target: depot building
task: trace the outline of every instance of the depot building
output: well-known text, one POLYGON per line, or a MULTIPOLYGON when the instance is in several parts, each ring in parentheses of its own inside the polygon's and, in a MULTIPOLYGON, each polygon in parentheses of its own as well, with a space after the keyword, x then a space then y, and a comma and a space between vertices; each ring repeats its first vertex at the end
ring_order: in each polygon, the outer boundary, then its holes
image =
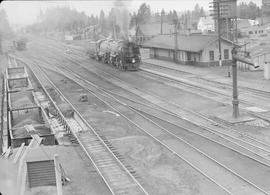
MULTIPOLYGON (((208 66, 219 65, 219 57, 218 36, 214 35, 190 34, 192 35, 177 35, 177 51, 175 56, 175 35, 158 35, 150 40, 143 43, 142 46, 144 48, 150 48, 150 57, 158 59, 171 61, 175 61, 180 64, 193 65, 208 66)), ((231 51, 234 47, 234 43, 221 37, 221 49, 222 65, 230 65, 232 58, 231 51)))

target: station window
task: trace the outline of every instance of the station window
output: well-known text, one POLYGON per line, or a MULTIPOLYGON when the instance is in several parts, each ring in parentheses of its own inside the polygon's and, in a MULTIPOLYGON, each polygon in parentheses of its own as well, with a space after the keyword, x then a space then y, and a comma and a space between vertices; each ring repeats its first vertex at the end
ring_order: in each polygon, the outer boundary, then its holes
POLYGON ((209 51, 209 57, 210 61, 214 61, 214 51, 209 51))
POLYGON ((189 52, 187 52, 187 61, 191 61, 191 53, 189 52))
POLYGON ((229 50, 228 49, 224 49, 224 58, 225 60, 229 59, 229 50))

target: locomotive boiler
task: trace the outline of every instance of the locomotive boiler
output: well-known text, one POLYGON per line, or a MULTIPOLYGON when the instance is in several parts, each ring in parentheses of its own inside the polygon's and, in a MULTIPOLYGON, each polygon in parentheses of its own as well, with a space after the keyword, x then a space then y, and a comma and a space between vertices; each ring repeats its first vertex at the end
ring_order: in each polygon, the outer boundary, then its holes
POLYGON ((125 40, 110 40, 106 39, 104 40, 100 40, 96 42, 91 42, 89 43, 88 54, 90 57, 107 64, 110 64, 121 70, 138 70, 139 66, 140 66, 141 60, 139 46, 133 42, 132 42, 125 40))

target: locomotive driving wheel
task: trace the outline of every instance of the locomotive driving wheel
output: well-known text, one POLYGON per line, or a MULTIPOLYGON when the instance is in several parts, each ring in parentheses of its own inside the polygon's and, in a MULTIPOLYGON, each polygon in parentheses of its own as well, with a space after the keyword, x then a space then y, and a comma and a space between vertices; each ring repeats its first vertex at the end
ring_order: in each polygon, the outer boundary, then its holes
POLYGON ((123 63, 121 59, 119 61, 119 69, 122 70, 123 70, 123 63))
POLYGON ((118 55, 115 60, 116 67, 121 70, 123 65, 122 61, 118 55))

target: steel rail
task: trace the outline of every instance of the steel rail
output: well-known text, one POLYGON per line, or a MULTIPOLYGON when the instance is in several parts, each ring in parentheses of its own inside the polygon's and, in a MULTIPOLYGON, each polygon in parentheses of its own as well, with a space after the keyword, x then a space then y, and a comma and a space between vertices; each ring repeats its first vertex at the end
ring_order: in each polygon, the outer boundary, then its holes
MULTIPOLYGON (((265 150, 265 148, 258 146, 255 145, 251 143, 244 140, 240 139, 236 137, 230 136, 233 139, 235 139, 245 143, 246 144, 248 144, 252 146, 261 149, 259 150, 263 150, 269 152, 269 150, 265 150)), ((266 143, 262 142, 261 141, 249 136, 250 135, 246 134, 240 133, 241 136, 243 136, 247 137, 253 141, 257 142, 263 145, 268 147, 268 145, 266 143)), ((225 126, 222 123, 223 127, 228 128, 235 133, 239 134, 239 132, 235 131, 235 130, 229 127, 225 126)), ((81 66, 86 69, 85 67, 74 61, 73 62, 81 66)), ((217 131, 212 129, 211 129, 207 127, 203 127, 203 128, 207 128, 213 131, 217 131)), ((164 110, 164 108, 162 108, 162 110, 168 112, 168 110, 164 110)), ((222 133, 224 136, 225 134, 219 131, 218 132, 218 133, 222 133)), ((176 115, 174 113, 170 112, 170 114, 176 115)), ((212 120, 212 119, 207 118, 210 120, 212 120)), ((214 122, 217 123, 215 120, 214 122)), ((101 76, 99 75, 98 75, 99 77, 101 76)), ((88 68, 87 70, 89 71, 88 68)), ((114 92, 109 92, 112 93, 114 92)), ((148 106, 150 105, 145 105, 148 106)), ((177 116, 179 117, 178 114, 177 116)), ((225 135, 228 136, 230 135, 225 135)), ((214 121, 210 121, 212 122, 214 121)), ((193 121, 192 123, 194 123, 193 121)))
MULTIPOLYGON (((248 180, 244 178, 240 175, 235 172, 229 168, 223 165, 214 159, 190 144, 189 143, 178 136, 172 133, 166 129, 159 126, 159 125, 152 121, 155 124, 175 137, 185 143, 198 152, 207 158, 209 158, 220 166, 224 168, 228 171, 235 175, 244 181, 248 183, 257 189, 266 194, 268 193, 262 189, 248 180)), ((68 76, 60 70, 56 71, 59 72, 59 71, 68 78, 79 85, 87 90, 93 95, 99 99, 104 103, 109 106, 116 112, 120 115, 127 119, 130 122, 143 131, 153 138, 168 149, 174 153, 177 154, 174 150, 173 150, 167 145, 163 143, 145 130, 139 125, 132 121, 118 110, 112 106, 112 105, 105 101, 100 98, 90 90, 86 87, 82 86, 83 85, 77 82, 79 81, 76 81, 69 76, 68 76)), ((126 106, 128 105, 124 104, 122 105, 126 106)), ((135 111, 135 112, 139 114, 139 113, 135 111)), ((118 102, 121 103, 121 101, 118 102)), ((152 119, 147 119, 150 120, 152 119)), ((144 118, 146 118, 145 116, 144 118)))
MULTIPOLYGON (((266 98, 270 98, 270 92, 268 91, 261 90, 248 87, 241 86, 237 86, 241 89, 244 90, 248 90, 250 92, 255 93, 259 93, 266 97, 266 98)), ((147 62, 143 62, 143 64, 149 65, 151 66, 155 66, 161 69, 165 69, 170 70, 187 74, 194 75, 196 74, 192 74, 192 73, 180 70, 168 67, 164 67, 164 66, 151 63, 147 62)), ((208 79, 200 77, 199 79, 206 81, 211 83, 220 85, 220 87, 223 87, 224 85, 229 88, 232 89, 231 85, 230 84, 217 81, 215 81, 208 79)), ((250 94, 255 96, 257 95, 255 94, 250 94)), ((242 92, 246 93, 245 91, 242 92)))
MULTIPOLYGON (((173 102, 151 93, 150 95, 156 98, 158 98, 170 104, 178 107, 185 111, 190 113, 214 124, 230 130, 235 133, 240 135, 246 137, 254 142, 256 142, 266 147, 270 148, 269 144, 265 142, 259 140, 253 137, 248 134, 237 131, 231 127, 225 125, 219 122, 215 121, 200 113, 194 111, 182 105, 176 104, 178 103, 173 102)), ((99 71, 103 72, 103 73, 111 76, 122 83, 126 84, 125 82, 114 75, 110 73, 104 71, 99 68, 99 71)), ((83 66, 82 67, 90 72, 94 74, 97 74, 83 66)), ((145 94, 149 94, 149 92, 146 92, 144 91, 145 94)), ((102 77, 101 75, 97 75, 98 77, 102 77)), ((105 80, 107 79, 103 77, 104 81, 105 80)), ((163 108, 162 108, 163 110, 165 109, 163 108)), ((210 128, 208 127, 207 127, 205 128, 210 128)))
MULTIPOLYGON (((222 136, 228 136, 232 138, 233 139, 235 139, 249 145, 253 147, 255 147, 266 152, 269 152, 269 150, 265 150, 265 149, 259 146, 257 146, 251 143, 244 140, 240 139, 239 138, 227 135, 219 131, 217 132, 224 135, 222 136)), ((208 130, 213 131, 211 132, 217 131, 209 128, 208 129, 208 130)), ((197 125, 197 126, 201 126, 200 127, 205 129, 207 127, 202 127, 201 125, 197 125)), ((162 107, 163 111, 164 111, 164 110, 162 107)), ((190 122, 194 123, 191 121, 190 121, 190 122)), ((265 158, 262 156, 261 156, 261 157, 265 158)), ((109 92, 112 93, 114 92, 109 92)), ((148 106, 150 105, 145 105, 148 106)), ((85 68, 84 66, 83 68, 85 68)), ((140 104, 142 104, 141 102, 140 104)), ((248 148, 247 150, 249 150, 248 148)), ((254 142, 254 139, 253 140, 254 142)))
MULTIPOLYGON (((257 189, 266 194, 268 193, 253 183, 243 177, 224 165, 220 163, 199 149, 189 143, 178 136, 172 133, 168 130, 162 127, 146 117, 137 112, 137 111, 130 107, 133 111, 147 119, 160 128, 164 130, 168 133, 174 137, 175 137, 191 147, 192 148, 207 158, 208 158, 216 163, 220 166, 224 168, 247 183, 248 183, 257 189)), ((107 102, 98 97, 98 96, 86 87, 81 84, 77 81, 76 81, 62 71, 60 70, 56 71, 59 72, 59 71, 68 78, 79 85, 80 86, 84 88, 101 101, 105 104, 107 105, 120 115, 127 119, 130 122, 143 131, 153 138, 168 149, 174 153, 176 154, 178 154, 167 145, 163 143, 163 142, 156 138, 145 130, 139 125, 132 121, 126 116, 110 104, 107 102)), ((119 99, 118 101, 119 103, 125 106, 129 106, 127 104, 123 104, 119 99)), ((90 84, 89 80, 87 83, 89 82, 90 84)))
MULTIPOLYGON (((46 95, 49 99, 53 106, 57 111, 57 112, 59 115, 60 120, 64 120, 65 121, 65 125, 69 125, 68 124, 66 121, 64 116, 58 107, 53 99, 52 99, 47 90, 44 86, 39 78, 33 70, 29 65, 25 63, 26 66, 30 69, 33 74, 35 78, 39 83, 42 89, 46 95)), ((72 131, 73 136, 77 139, 80 144, 80 145, 85 152, 99 174, 105 183, 111 193, 114 194, 114 193, 110 186, 106 180, 103 176, 99 169, 95 163, 92 158, 88 153, 84 146, 80 142, 75 134, 72 131)))
MULTIPOLYGON (((226 129, 228 129, 234 133, 241 135, 239 136, 244 136, 244 137, 249 139, 253 141, 251 142, 255 142, 259 144, 259 145, 263 145, 265 147, 269 148, 269 144, 263 141, 257 139, 253 137, 248 134, 237 131, 231 127, 226 126, 223 124, 219 122, 215 121, 200 113, 195 112, 181 105, 175 104, 177 103, 170 102, 169 103, 174 105, 186 111, 187 112, 189 112, 210 122, 213 124, 220 126, 226 129)), ((125 83, 125 82, 111 74, 110 74, 99 69, 101 71, 106 74, 108 74, 113 77, 119 81, 123 83, 125 83)), ((159 98, 166 102, 168 102, 168 100, 164 100, 166 99, 160 97, 156 95, 150 94, 153 96, 157 98, 159 98)), ((87 68, 81 65, 83 68, 89 71, 94 74, 95 74, 99 77, 101 77, 102 76, 98 75, 92 71, 91 71, 87 68)), ((254 146, 255 147, 257 147, 263 150, 264 148, 260 146, 257 146, 252 143, 245 142, 247 143, 254 146)), ((163 111, 165 109, 161 107, 163 111)), ((235 139, 240 139, 236 137, 235 137, 235 139)), ((102 78, 105 80, 106 80, 106 78, 102 78)), ((212 130, 216 131, 217 130, 211 129, 212 130)), ((147 93, 149 94, 149 92, 144 92, 147 93)), ((208 128, 210 127, 206 127, 204 128, 208 128)), ((178 116, 177 113, 176 115, 178 116)), ((170 110, 169 112, 171 112, 170 110)), ((192 123, 194 123, 193 121, 192 123)))
MULTIPOLYGON (((40 69, 45 75, 45 76, 50 83, 55 89, 63 98, 66 102, 70 103, 69 104, 76 113, 77 114, 78 114, 81 119, 92 131, 98 138, 102 144, 106 147, 107 151, 109 151, 110 155, 112 155, 117 162, 121 167, 121 168, 125 170, 125 171, 129 176, 131 178, 144 194, 148 194, 144 188, 142 186, 130 172, 120 160, 115 156, 114 152, 110 150, 110 149, 104 141, 91 125, 84 119, 74 106, 62 93, 60 89, 56 87, 54 83, 50 80, 47 74, 38 66, 40 69)), ((75 136, 84 150, 89 156, 89 157, 97 169, 97 167, 98 167, 95 162, 87 151, 85 147, 78 136, 75 133, 75 136)), ((114 194, 115 194, 114 190, 111 186, 110 188, 111 192, 114 194)), ((110 187, 111 185, 109 181, 105 180, 106 184, 108 184, 110 187)), ((106 177, 102 176, 100 169, 98 169, 103 179, 106 177)))
MULTIPOLYGON (((206 87, 196 86, 195 84, 187 83, 188 82, 178 80, 168 77, 165 76, 143 68, 140 68, 143 72, 154 75, 157 77, 163 78, 180 85, 185 85, 190 87, 193 88, 205 91, 205 92, 210 93, 217 95, 221 95, 231 99, 231 96, 225 93, 215 91, 206 87)), ((258 113, 242 108, 240 109, 243 110, 248 113, 252 115, 267 121, 270 122, 270 120, 267 115, 266 115, 262 113, 258 113)), ((241 100, 242 98, 241 102, 246 104, 246 105, 250 107, 252 106, 257 107, 257 105, 253 103, 250 103, 250 100, 247 100, 247 98, 243 98, 242 96, 241 100)), ((219 100, 213 100, 215 101, 226 104, 226 105, 231 106, 231 104, 218 101, 219 100)), ((197 92, 190 92, 204 97, 208 97, 202 95, 197 92)), ((167 85, 169 84, 164 83, 167 85)), ((184 88, 183 90, 185 90, 184 88)))
MULTIPOLYGON (((256 162, 263 164, 261 165, 269 166, 269 164, 262 162, 259 160, 253 158, 236 150, 224 145, 224 144, 218 142, 212 139, 208 138, 207 137, 194 132, 182 126, 176 125, 177 126, 186 130, 192 133, 196 134, 209 140, 218 144, 223 145, 223 146, 228 148, 234 151, 239 153, 240 154, 252 159, 253 160, 258 161, 256 162)), ((219 135, 215 132, 213 130, 204 128, 203 126, 198 126, 214 134, 219 137, 221 137, 226 140, 235 144, 242 148, 243 148, 252 153, 264 159, 269 163, 270 163, 268 158, 267 160, 264 156, 259 155, 256 153, 255 153, 249 149, 245 147, 240 145, 237 143, 232 141, 225 137, 226 134, 220 135, 219 135)), ((102 89, 96 85, 92 83, 87 80, 80 78, 80 76, 73 72, 69 72, 74 75, 78 78, 84 80, 82 81, 86 82, 91 85, 100 90, 101 90, 108 95, 113 98, 120 103, 123 104, 121 101, 113 96, 107 92, 107 90, 102 89)), ((124 104, 125 105, 133 109, 137 109, 127 104, 124 104)), ((270 153, 270 150, 264 150, 269 153, 270 153)), ((192 121, 187 121, 190 122, 192 121)), ((163 118, 162 120, 164 120, 163 118)), ((167 120, 166 122, 168 122, 167 120)), ((249 144, 248 142, 247 144, 249 144)))
MULTIPOLYGON (((195 166, 183 157, 178 154, 167 145, 163 143, 152 135, 147 132, 147 131, 142 128, 137 124, 132 121, 120 112, 113 107, 108 103, 100 98, 90 90, 82 86, 76 81, 68 76, 60 70, 58 69, 57 73, 59 74, 59 72, 64 75, 64 76, 68 78, 79 85, 84 88, 98 99, 108 106, 116 112, 127 120, 145 133, 167 149, 175 155, 179 157, 179 158, 183 160, 192 167, 199 172, 208 179, 212 182, 217 185, 222 189, 228 193, 231 194, 228 190, 219 184, 213 179, 207 175, 197 167, 195 166)), ((127 104, 122 104, 125 105, 127 104)), ((51 71, 53 71, 52 69, 51 71)))

